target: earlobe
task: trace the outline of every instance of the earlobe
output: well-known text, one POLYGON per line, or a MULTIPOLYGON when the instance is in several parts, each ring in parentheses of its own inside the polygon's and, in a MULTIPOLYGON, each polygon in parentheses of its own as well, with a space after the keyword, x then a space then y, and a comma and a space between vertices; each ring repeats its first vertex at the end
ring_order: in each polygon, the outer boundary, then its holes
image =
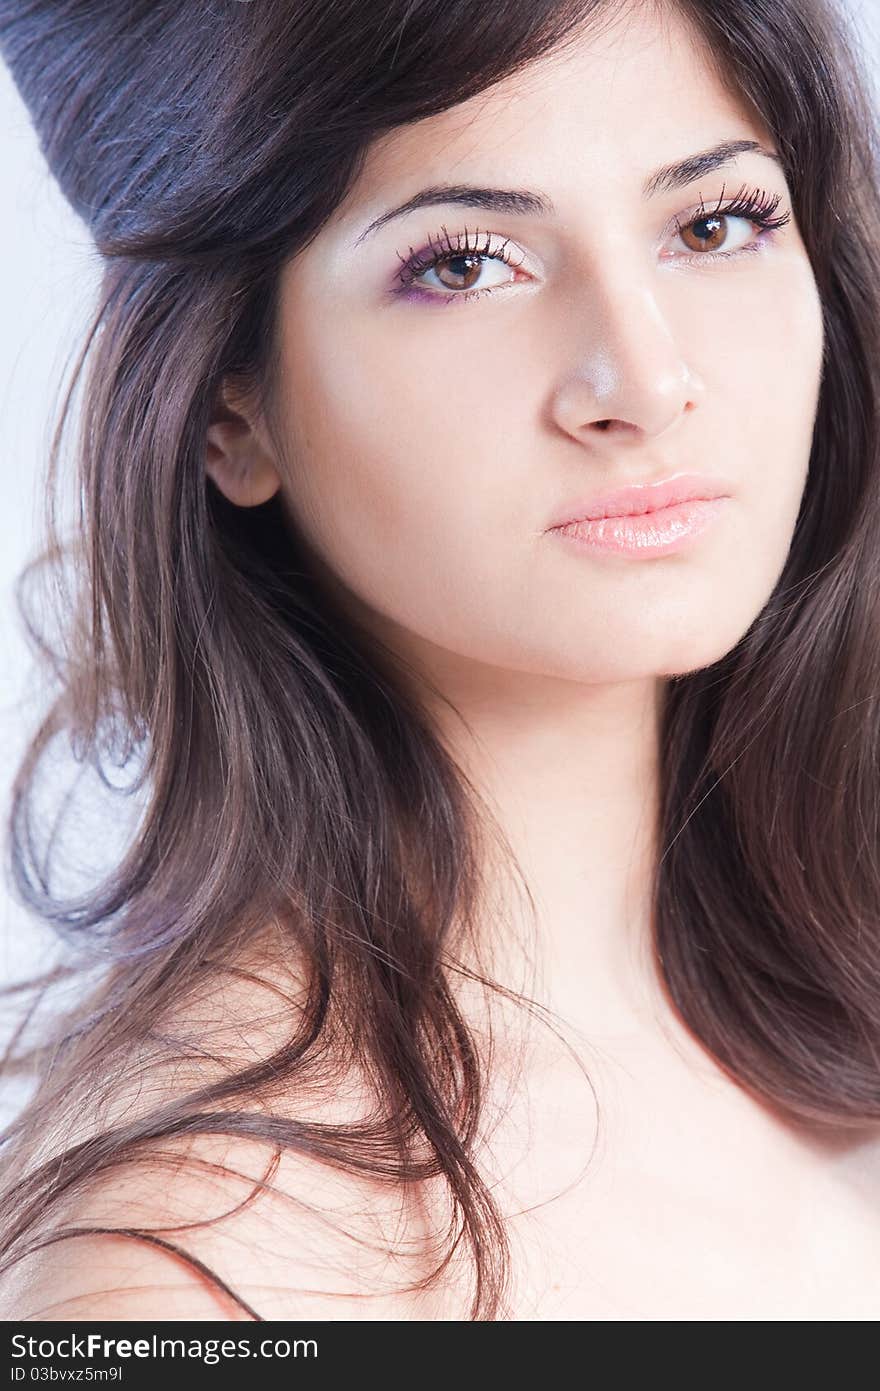
POLYGON ((280 476, 270 453, 248 421, 236 412, 225 409, 210 424, 207 431, 205 465, 206 471, 227 500, 237 506, 252 507, 267 502, 280 488, 280 476))

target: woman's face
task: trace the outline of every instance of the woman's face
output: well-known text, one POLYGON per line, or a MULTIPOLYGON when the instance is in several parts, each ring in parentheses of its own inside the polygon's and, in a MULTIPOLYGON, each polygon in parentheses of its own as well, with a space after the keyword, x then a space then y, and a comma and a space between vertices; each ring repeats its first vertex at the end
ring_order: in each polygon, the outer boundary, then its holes
POLYGON ((774 233, 734 214, 708 225, 697 220, 741 194, 773 203, 776 218, 793 211, 782 168, 773 158, 751 150, 696 176, 650 181, 657 170, 730 141, 773 141, 723 87, 677 16, 664 23, 636 6, 625 22, 439 116, 396 130, 372 147, 363 174, 330 225, 284 270, 281 287, 283 497, 297 528, 354 612, 404 654, 438 670, 500 668, 599 683, 683 672, 711 663, 734 645, 764 605, 784 565, 805 484, 821 373, 823 318, 812 270, 793 217, 774 233), (719 477, 730 493, 709 528, 672 553, 636 556, 580 548, 546 529, 564 506, 614 488, 684 472, 719 477), (433 185, 531 191, 554 208, 438 202, 368 225, 433 185), (443 260, 405 289, 397 276, 413 250, 429 262, 433 246, 443 260), (457 261, 451 252, 479 248, 476 262, 457 261))

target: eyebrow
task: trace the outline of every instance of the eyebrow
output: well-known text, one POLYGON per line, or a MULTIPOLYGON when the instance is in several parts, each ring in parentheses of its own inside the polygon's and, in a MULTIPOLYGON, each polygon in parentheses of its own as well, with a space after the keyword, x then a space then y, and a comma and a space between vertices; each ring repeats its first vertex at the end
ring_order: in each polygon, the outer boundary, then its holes
MULTIPOLYGON (((465 184, 440 184, 426 188, 399 205, 387 210, 368 224, 355 241, 355 247, 372 233, 390 221, 424 207, 450 204, 507 214, 532 215, 550 215, 557 210, 548 195, 535 191, 491 188, 465 184)), ((767 157, 782 167, 782 159, 778 153, 754 139, 726 140, 713 147, 660 167, 648 176, 642 187, 642 196, 647 199, 685 186, 732 162, 742 153, 754 153, 767 157)))

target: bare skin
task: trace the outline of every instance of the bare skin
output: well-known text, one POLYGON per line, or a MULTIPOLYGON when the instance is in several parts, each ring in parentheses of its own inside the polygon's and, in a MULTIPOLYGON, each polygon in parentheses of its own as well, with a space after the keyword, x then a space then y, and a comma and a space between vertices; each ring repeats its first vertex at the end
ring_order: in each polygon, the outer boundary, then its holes
MULTIPOLYGON (((626 21, 454 110, 384 137, 334 220, 286 270, 282 281, 283 443, 240 401, 210 428, 207 469, 230 500, 245 507, 281 495, 343 603, 445 693, 463 718, 436 707, 443 736, 491 804, 536 898, 536 978, 529 980, 515 932, 494 956, 495 977, 530 993, 565 1022, 597 1094, 553 1036, 535 1030, 520 1073, 500 1063, 486 1113, 498 1120, 481 1157, 509 1221, 517 1274, 512 1315, 519 1319, 870 1319, 880 1312, 880 1166, 876 1133, 816 1138, 777 1115, 727 1077, 677 1019, 659 987, 648 946, 657 780, 657 706, 665 678, 710 664, 732 648, 768 599, 786 558, 806 478, 821 369, 822 313, 809 261, 794 218, 758 252, 702 265, 674 228, 746 186, 790 197, 780 165, 753 150, 684 187, 643 198, 642 183, 658 167, 732 139, 773 143, 754 115, 728 94, 681 21, 634 8, 626 21), (721 473, 734 484, 725 512, 707 534, 673 557, 639 560, 576 555, 543 532, 560 501, 684 470, 721 473), (514 242, 518 269, 487 260, 481 298, 453 306, 390 297, 399 258, 445 228, 514 242), (373 217, 439 181, 545 191, 557 212, 530 216, 442 206, 392 220, 354 246, 373 217)), ((188 1244, 269 1317, 459 1317, 454 1290, 422 1300, 390 1293, 363 1301, 292 1293, 295 1286, 338 1289, 330 1264, 348 1258, 293 1210, 267 1243, 258 1216, 238 1218, 237 1240, 192 1236, 188 1244)), ((287 1156, 274 1182, 287 1193, 336 1204, 356 1194, 351 1182, 287 1156)), ((96 1294, 55 1274, 30 1290, 57 1317, 101 1316, 96 1294)), ((401 1277, 365 1259, 344 1266, 351 1286, 369 1294, 401 1277)), ((366 1185, 356 1191, 378 1224, 394 1219, 393 1199, 366 1185)), ((166 1259, 149 1251, 129 1258, 144 1279, 171 1282, 166 1259)), ((248 992, 215 1016, 256 1017, 248 992)), ((757 236, 746 221, 729 221, 730 247, 757 236)), ((96 1204, 132 1203, 132 1191, 118 1186, 96 1204)), ((116 1317, 147 1317, 134 1294, 116 1317)), ((435 271, 424 294, 451 295, 435 271)), ((139 1190, 154 1222, 158 1190, 139 1190)), ((180 1185, 180 1201, 204 1201, 180 1185)))
MULTIPOLYGON (((661 1028, 647 1021, 628 1030, 597 1032, 581 1053, 599 1101, 564 1048, 544 1046, 514 1088, 496 1071, 487 1108, 488 1142, 478 1158, 508 1221, 515 1275, 510 1314, 516 1320, 846 1320, 876 1318, 878 1279, 878 1168, 875 1136, 813 1138, 782 1121, 726 1078, 670 1017, 661 1028)), ((263 1145, 214 1135, 166 1147, 188 1161, 179 1171, 139 1164, 92 1187, 68 1213, 74 1225, 151 1226, 209 1266, 264 1318, 460 1319, 468 1303, 467 1264, 459 1261, 442 1287, 421 1295, 400 1290, 430 1267, 428 1261, 386 1254, 391 1242, 425 1237, 444 1206, 427 1194, 423 1212, 402 1210, 398 1193, 286 1152, 270 1180, 273 1191, 217 1225, 169 1231, 170 1226, 218 1217, 244 1199, 252 1182, 266 1177, 271 1152, 263 1145), (245 1177, 193 1165, 193 1159, 226 1165, 245 1177)), ((19 1269, 0 1289, 0 1317, 37 1319, 246 1318, 245 1311, 163 1251, 122 1238, 84 1236, 62 1243, 19 1269)), ((252 1027, 270 1008, 265 993, 237 981, 214 991, 185 1015, 200 1039, 236 1067, 280 1044, 290 1023, 279 1018, 277 1031, 252 1027)), ((351 1120, 358 1105, 344 1090, 332 1104, 289 1099, 290 1116, 351 1120)), ((128 1116, 169 1086, 157 1078, 118 1096, 118 1114, 128 1116)), ((291 991, 286 973, 260 967, 266 977, 291 991)), ((283 1098, 271 1110, 285 1114, 283 1098)))

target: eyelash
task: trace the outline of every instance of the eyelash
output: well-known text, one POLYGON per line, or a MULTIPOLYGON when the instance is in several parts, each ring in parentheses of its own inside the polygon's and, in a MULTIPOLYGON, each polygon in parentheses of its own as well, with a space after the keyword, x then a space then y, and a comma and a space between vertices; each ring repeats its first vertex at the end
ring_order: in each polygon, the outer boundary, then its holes
MULTIPOLYGON (((697 262, 730 260, 759 250, 772 233, 787 224, 792 217, 789 212, 774 216, 781 199, 781 194, 768 195, 758 188, 746 194, 742 191, 734 199, 723 205, 724 191, 723 187, 718 205, 707 210, 701 199, 699 212, 684 223, 674 218, 677 234, 701 221, 720 216, 746 218, 761 229, 761 235, 753 242, 732 252, 691 253, 691 258, 697 262)), ((467 228, 452 241, 444 226, 442 245, 429 238, 428 252, 416 253, 410 245, 408 258, 398 256, 403 265, 397 277, 403 292, 412 286, 417 278, 443 261, 464 256, 485 258, 517 266, 506 251, 510 238, 505 238, 500 248, 490 252, 491 234, 487 233, 483 245, 472 242, 467 228)), ((487 288, 459 291, 449 290, 445 293, 425 289, 425 296, 446 302, 474 299, 504 287, 487 288)))

